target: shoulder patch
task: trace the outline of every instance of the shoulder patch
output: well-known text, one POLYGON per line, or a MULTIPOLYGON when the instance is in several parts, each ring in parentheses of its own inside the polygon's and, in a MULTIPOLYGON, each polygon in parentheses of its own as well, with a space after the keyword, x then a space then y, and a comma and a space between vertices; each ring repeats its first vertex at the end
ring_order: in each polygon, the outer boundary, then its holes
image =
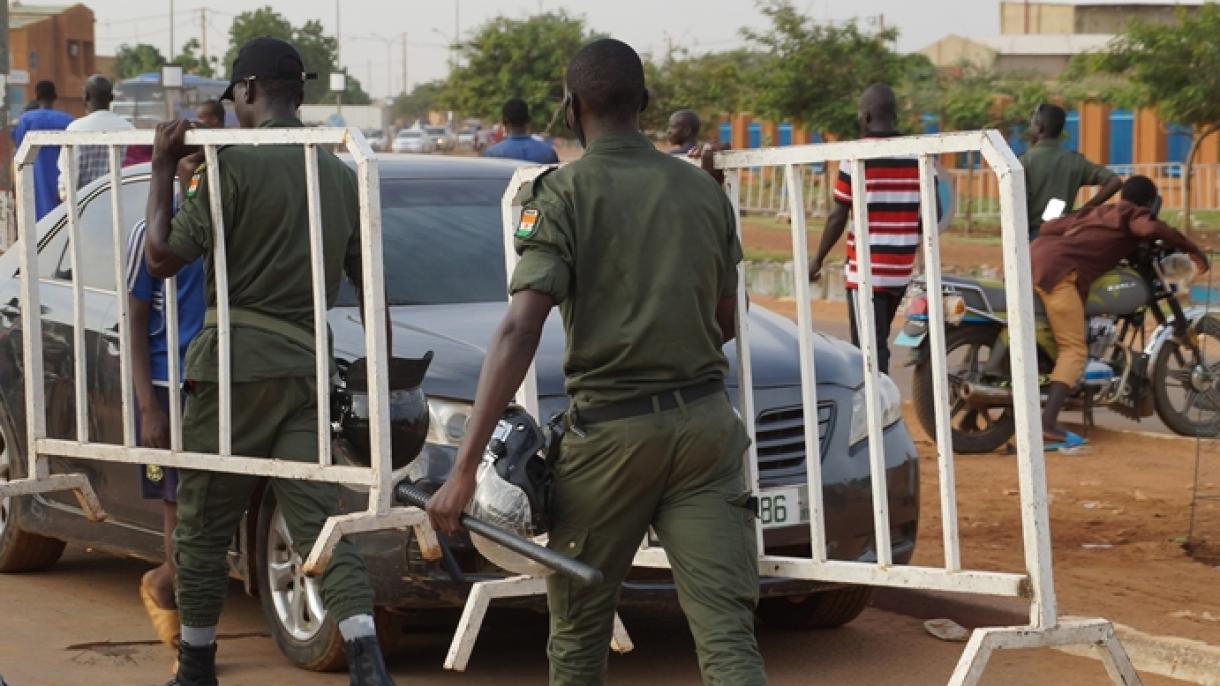
POLYGON ((197 194, 205 172, 205 165, 202 164, 197 167, 190 180, 186 193, 186 198, 194 198, 197 194))
POLYGON ((540 210, 533 208, 527 208, 522 211, 517 228, 515 232, 515 237, 520 238, 527 238, 533 235, 537 228, 540 217, 540 210))

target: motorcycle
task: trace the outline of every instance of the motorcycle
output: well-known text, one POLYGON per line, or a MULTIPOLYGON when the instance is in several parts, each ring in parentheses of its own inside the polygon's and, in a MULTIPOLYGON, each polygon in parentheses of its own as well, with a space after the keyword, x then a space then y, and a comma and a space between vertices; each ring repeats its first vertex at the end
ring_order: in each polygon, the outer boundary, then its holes
MULTIPOLYGON (((1136 421, 1156 415, 1174 432, 1186 436, 1215 437, 1220 434, 1220 317, 1197 305, 1185 310, 1177 297, 1195 275, 1194 262, 1158 243, 1143 244, 1136 254, 1092 284, 1086 304, 1088 362, 1082 378, 1064 408, 1083 412, 1086 427, 1093 424, 1095 408, 1103 407, 1136 421)), ((1006 293, 1003 282, 945 276, 942 281, 953 448, 962 453, 988 453, 1002 447, 1014 434, 1013 402, 1008 341, 1006 293)), ((935 398, 928 337, 928 296, 925 280, 916 279, 908 296, 905 325, 895 344, 912 350, 909 366, 914 366, 913 400, 918 420, 929 436, 936 436, 935 398)), ((1045 388, 1056 357, 1056 344, 1040 300, 1036 300, 1036 337, 1040 383, 1045 388)))

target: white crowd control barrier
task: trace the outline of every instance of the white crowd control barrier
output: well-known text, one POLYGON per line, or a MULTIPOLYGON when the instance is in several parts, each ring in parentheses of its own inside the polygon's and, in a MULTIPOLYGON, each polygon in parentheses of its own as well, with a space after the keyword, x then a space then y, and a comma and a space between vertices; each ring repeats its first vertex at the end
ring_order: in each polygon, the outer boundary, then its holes
MULTIPOLYGON (((859 299, 871 476, 876 562, 832 561, 827 553, 818 422, 804 421, 812 555, 808 558, 767 555, 763 547, 762 524, 758 520, 759 568, 762 575, 838 583, 909 588, 1023 598, 1031 602, 1030 622, 1028 626, 976 629, 949 683, 958 686, 978 683, 994 650, 1083 644, 1095 646, 1113 682, 1129 686, 1141 683, 1107 619, 1059 619, 1053 583, 1046 477, 1040 418, 1033 292, 1031 288, 1024 171, 999 132, 985 131, 724 152, 716 154, 716 168, 726 171, 726 189, 736 210, 740 235, 741 171, 777 167, 785 174, 795 264, 804 264, 808 258, 804 189, 801 168, 834 161, 852 165, 853 221, 863 292, 871 292, 872 284, 864 163, 871 158, 901 157, 918 159, 923 226, 937 226, 934 160, 944 153, 980 152, 998 179, 1005 277, 1010 316, 1009 325, 1025 572, 1013 573, 965 569, 961 565, 948 392, 944 307, 940 298, 930 298, 931 352, 935 381, 940 498, 945 558, 942 567, 898 565, 893 562, 877 357, 877 339, 871 298, 859 299)), ((803 416, 817 417, 818 398, 810 288, 803 269, 796 269, 795 288, 799 336, 803 416)), ((752 437, 755 427, 747 293, 741 268, 737 300, 737 353, 740 412, 752 437)), ((518 260, 511 243, 517 214, 512 201, 520 186, 538 176, 540 169, 519 170, 506 193, 503 206, 508 274, 518 260)), ((939 232, 922 232, 929 293, 941 292, 939 232)), ((634 562, 640 567, 669 567, 664 550, 644 542, 634 562)), ((516 400, 536 416, 539 409, 535 376, 532 369, 516 400)), ((744 467, 756 496, 759 490, 756 444, 744 455, 744 467)))
MULTIPOLYGON (((426 558, 438 559, 442 553, 422 509, 394 506, 393 486, 400 476, 392 468, 389 423, 388 351, 386 341, 384 284, 378 166, 373 152, 357 129, 320 128, 312 129, 192 130, 185 135, 187 144, 204 148, 209 188, 220 187, 219 146, 299 145, 305 160, 315 337, 319 461, 315 464, 232 454, 231 326, 225 229, 221 193, 209 193, 214 236, 214 265, 219 347, 219 454, 200 454, 182 450, 179 357, 169 354, 169 416, 171 447, 163 450, 139 447, 135 442, 132 374, 126 297, 116 297, 120 355, 122 444, 94 442, 89 435, 88 357, 85 353, 85 321, 82 243, 78 223, 76 155, 69 155, 67 224, 71 270, 76 438, 48 438, 44 387, 42 319, 40 306, 39 241, 35 218, 33 159, 42 146, 104 146, 108 151, 110 187, 117 189, 122 185, 121 157, 124 146, 153 144, 153 131, 107 132, 35 132, 27 135, 16 154, 22 334, 28 469, 23 479, 0 483, 0 496, 19 496, 72 489, 89 518, 100 521, 106 515, 85 474, 51 474, 49 456, 182 468, 258 476, 320 481, 369 489, 368 510, 329 518, 304 566, 307 573, 318 574, 327 566, 336 544, 343 535, 377 530, 414 528, 426 558), (354 157, 358 173, 365 335, 369 375, 370 467, 333 464, 331 450, 330 371, 319 196, 318 147, 342 146, 354 157)), ((115 285, 125 284, 125 244, 131 226, 123 225, 122 192, 111 192, 115 285)), ((164 289, 168 350, 178 350, 177 290, 171 278, 164 289)))

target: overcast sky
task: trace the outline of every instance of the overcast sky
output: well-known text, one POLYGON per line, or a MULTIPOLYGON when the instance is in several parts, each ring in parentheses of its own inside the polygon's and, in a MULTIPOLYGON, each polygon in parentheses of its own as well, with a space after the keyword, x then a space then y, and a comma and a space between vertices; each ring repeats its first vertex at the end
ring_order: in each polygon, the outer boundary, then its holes
MULTIPOLYGON (((413 85, 446 75, 448 46, 455 27, 455 6, 460 3, 460 25, 463 35, 498 14, 517 17, 560 8, 585 17, 590 27, 630 43, 643 53, 662 53, 668 41, 703 52, 741 46, 738 30, 743 26, 759 26, 763 22, 752 0, 431 0, 341 0, 342 60, 372 95, 398 94, 402 77, 400 35, 408 33, 408 82, 413 85)), ((82 0, 95 11, 97 54, 113 54, 119 44, 148 42, 168 53, 170 38, 170 6, 175 4, 174 41, 179 46, 193 36, 201 36, 200 6, 207 5, 207 36, 209 53, 220 55, 227 49, 229 25, 236 14, 264 4, 259 0, 152 0, 136 3, 129 0, 82 0)), ((916 50, 950 32, 982 37, 998 33, 998 0, 935 0, 926 3, 909 0, 796 0, 809 14, 820 20, 840 21, 855 18, 875 23, 883 16, 885 25, 900 28, 899 49, 916 50)), ((268 0, 269 4, 296 24, 319 18, 332 34, 336 24, 336 0, 268 0)))

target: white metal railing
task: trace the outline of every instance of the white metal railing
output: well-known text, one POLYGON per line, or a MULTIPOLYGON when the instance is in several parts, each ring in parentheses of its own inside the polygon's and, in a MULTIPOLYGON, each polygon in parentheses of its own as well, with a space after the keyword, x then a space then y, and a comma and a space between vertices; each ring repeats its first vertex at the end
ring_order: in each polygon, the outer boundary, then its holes
MULTIPOLYGON (((777 186, 776 175, 782 173, 796 263, 803 264, 808 255, 803 170, 815 164, 842 160, 852 165, 853 219, 863 292, 870 292, 872 278, 865 173, 866 160, 889 157, 916 157, 919 162, 923 221, 928 227, 936 224, 935 158, 947 153, 980 152, 990 167, 998 192, 1006 287, 1010 305, 1009 327, 1025 570, 1019 574, 962 568, 958 527, 942 302, 930 301, 930 331, 935 393, 940 498, 945 556, 941 567, 896 565, 892 557, 882 414, 878 387, 877 339, 870 298, 859 299, 868 431, 876 562, 830 560, 827 552, 818 422, 804 422, 811 554, 808 558, 766 554, 761 523, 756 520, 760 574, 828 582, 914 588, 1016 597, 1030 601, 1030 625, 976 630, 949 683, 959 685, 978 683, 992 650, 1074 644, 1095 645, 1114 683, 1136 684, 1140 681, 1106 619, 1060 621, 1054 592, 1045 466, 1040 422, 1032 290, 1030 286, 1024 179, 1021 166, 999 132, 988 131, 723 152, 716 154, 716 167, 726 172, 726 189, 739 218, 744 207, 742 176, 767 179, 777 186)), ((805 417, 817 417, 818 396, 810 286, 800 270, 794 270, 799 338, 802 404, 805 417)), ((751 436, 755 434, 750 328, 743 270, 739 270, 737 305, 737 347, 740 413, 751 436)), ((940 290, 939 232, 927 231, 922 235, 930 292, 940 290)), ((537 176, 538 169, 518 171, 504 197, 505 243, 510 246, 515 214, 512 202, 520 186, 537 176)), ((645 541, 634 561, 638 567, 668 567, 665 551, 645 541)), ((536 382, 531 371, 517 401, 536 414, 538 406, 536 382)), ((743 457, 743 468, 756 495, 759 491, 756 448, 753 444, 743 457)), ((514 251, 508 248, 505 259, 510 275, 518 259, 514 251)))
MULTIPOLYGON (((200 454, 182 449, 179 356, 169 355, 169 413, 171 444, 167 450, 138 447, 135 442, 127 299, 116 293, 120 355, 122 444, 92 442, 88 419, 88 357, 84 352, 85 326, 82 241, 79 226, 75 155, 69 155, 67 220, 71 277, 76 435, 73 440, 47 436, 38 250, 34 203, 33 160, 41 146, 105 145, 109 152, 115 285, 123 284, 127 227, 123 224, 120 151, 124 146, 153 144, 153 131, 105 132, 35 132, 28 135, 16 153, 18 226, 26 425, 27 475, 21 480, 0 483, 0 496, 14 496, 73 489, 90 518, 105 518, 102 506, 84 474, 51 474, 48 456, 55 455, 76 459, 154 465, 279 478, 310 480, 368 488, 368 511, 329 518, 305 566, 311 574, 324 570, 341 535, 390 528, 414 528, 429 559, 439 558, 440 551, 422 509, 393 506, 393 485, 399 476, 392 468, 389 424, 388 353, 386 335, 379 176, 376 157, 358 130, 338 128, 241 130, 192 130, 186 134, 186 143, 204 148, 209 189, 220 188, 219 146, 293 145, 301 148, 306 168, 306 191, 315 336, 318 448, 317 464, 232 454, 231 322, 223 202, 220 192, 209 192, 213 237, 213 265, 216 293, 219 387, 218 454, 200 454), (370 467, 333 464, 331 451, 330 380, 317 158, 320 146, 344 146, 355 159, 358 179, 365 338, 369 375, 370 467)), ((172 278, 166 281, 167 349, 178 350, 177 291, 172 278)))
MULTIPOLYGON (((983 164, 972 172, 964 168, 954 168, 941 171, 950 181, 957 207, 956 215, 959 219, 965 216, 967 203, 972 203, 973 218, 985 222, 997 222, 1001 212, 1000 191, 997 176, 983 164)), ((755 167, 741 171, 741 193, 742 211, 760 214, 788 214, 791 210, 787 197, 788 179, 774 167, 755 167)), ((1165 210, 1179 210, 1185 206, 1184 164, 1173 163, 1109 165, 1110 169, 1124 177, 1135 175, 1147 176, 1155 182, 1162 196, 1165 210)), ((1220 211, 1220 164, 1194 164, 1192 175, 1192 210, 1220 211)), ((812 171, 809 166, 800 166, 798 172, 806 202, 804 206, 807 215, 822 216, 826 210, 826 192, 823 188, 823 175, 812 171)), ((1074 201, 1076 208, 1095 195, 1098 187, 1083 187, 1074 201)), ((829 181, 833 189, 833 175, 829 181)))

